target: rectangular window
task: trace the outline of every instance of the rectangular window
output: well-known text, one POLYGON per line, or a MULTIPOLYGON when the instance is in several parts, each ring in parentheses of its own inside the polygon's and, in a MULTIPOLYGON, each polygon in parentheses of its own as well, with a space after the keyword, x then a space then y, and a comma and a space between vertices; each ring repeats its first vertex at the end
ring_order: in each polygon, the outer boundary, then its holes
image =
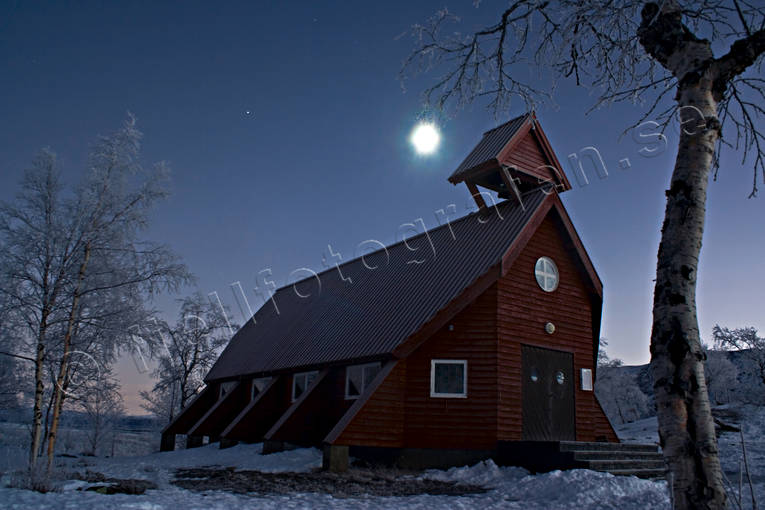
POLYGON ((311 371, 309 372, 298 373, 293 376, 292 401, 293 403, 302 395, 315 379, 318 374, 318 371, 311 371))
POLYGON ((430 393, 431 397, 446 398, 467 398, 467 360, 447 360, 435 359, 431 361, 431 389, 430 393))
POLYGON ((262 378, 257 378, 252 381, 251 396, 251 400, 256 398, 266 387, 271 380, 271 377, 264 377, 262 378))
POLYGON ((380 370, 381 364, 377 362, 367 364, 350 366, 346 368, 346 376, 345 399, 357 399, 366 389, 380 370))

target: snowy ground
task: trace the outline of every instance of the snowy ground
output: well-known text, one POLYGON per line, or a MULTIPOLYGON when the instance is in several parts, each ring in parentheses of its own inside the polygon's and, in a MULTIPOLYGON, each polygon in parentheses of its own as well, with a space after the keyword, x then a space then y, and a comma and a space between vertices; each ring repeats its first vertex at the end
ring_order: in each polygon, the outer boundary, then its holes
POLYGON ((89 484, 74 481, 64 482, 60 491, 44 494, 16 489, 0 488, 0 505, 7 509, 125 509, 158 510, 181 508, 185 510, 242 508, 273 509, 346 509, 367 508, 371 509, 498 508, 533 510, 553 508, 564 509, 618 509, 622 510, 664 508, 668 505, 666 484, 582 470, 531 475, 519 468, 499 468, 490 460, 471 467, 453 468, 447 471, 430 470, 418 476, 442 481, 485 486, 492 489, 483 494, 460 496, 434 496, 333 498, 327 494, 307 493, 273 496, 252 494, 240 495, 220 491, 194 492, 180 489, 170 484, 173 470, 180 467, 209 466, 233 467, 271 472, 303 472, 312 470, 321 465, 321 453, 314 449, 301 449, 269 455, 260 455, 260 445, 242 445, 223 450, 211 445, 202 448, 128 458, 100 459, 90 458, 66 459, 66 469, 92 470, 114 478, 136 478, 154 481, 159 487, 142 495, 105 495, 77 490, 89 484))
MULTIPOLYGON (((765 502, 765 407, 743 404, 716 407, 712 412, 726 423, 741 427, 741 432, 724 431, 719 434, 718 443, 722 468, 737 494, 739 485, 739 476, 743 476, 744 508, 748 508, 748 487, 746 471, 743 464, 742 435, 744 442, 749 470, 756 496, 760 506, 765 502)), ((658 443, 657 422, 656 416, 618 426, 617 431, 623 442, 658 443)))
MULTIPOLYGON (((257 508, 267 510, 310 509, 436 509, 440 508, 469 509, 606 509, 633 510, 663 509, 670 507, 665 483, 580 470, 532 475, 519 468, 499 468, 490 460, 470 467, 453 468, 446 471, 432 470, 416 475, 399 473, 401 481, 413 477, 487 487, 488 491, 482 494, 448 496, 423 494, 405 497, 364 496, 345 498, 312 492, 297 493, 286 495, 242 494, 220 491, 184 490, 172 484, 175 470, 180 468, 217 467, 266 472, 307 473, 321 466, 321 453, 315 449, 301 449, 269 455, 261 455, 261 445, 241 445, 221 451, 216 444, 195 449, 172 452, 144 454, 130 457, 100 458, 90 457, 60 458, 59 472, 69 474, 58 481, 59 491, 45 494, 7 487, 12 477, 7 472, 15 463, 13 458, 23 459, 23 445, 9 445, 7 441, 12 436, 6 428, 0 428, 0 438, 3 442, 0 471, 7 471, 0 481, 0 507, 4 509, 132 509, 141 510, 257 508), (100 473, 109 478, 150 480, 158 487, 142 495, 107 495, 81 490, 93 484, 75 480, 74 474, 87 471, 100 473)), ((765 407, 745 406, 727 410, 729 421, 742 424, 750 468, 760 501, 765 501, 765 407)), ((738 433, 724 432, 719 440, 723 466, 730 479, 737 485, 741 443, 738 433)), ((618 431, 623 440, 630 442, 657 442, 655 417, 621 426, 618 431)), ((133 452, 144 453, 138 447, 133 452)))

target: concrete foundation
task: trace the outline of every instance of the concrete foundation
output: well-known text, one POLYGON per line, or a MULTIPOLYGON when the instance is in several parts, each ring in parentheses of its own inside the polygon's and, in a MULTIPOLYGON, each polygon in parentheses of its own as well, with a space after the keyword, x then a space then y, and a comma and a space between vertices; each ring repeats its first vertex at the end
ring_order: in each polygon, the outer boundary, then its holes
POLYGON ((161 452, 170 451, 174 451, 175 447, 176 434, 162 434, 161 438, 160 449, 161 452))
POLYGON ((187 450, 189 448, 194 448, 203 446, 203 440, 204 440, 203 436, 187 436, 186 446, 187 450))
POLYGON ((323 469, 333 472, 342 472, 347 471, 349 464, 349 447, 340 445, 325 445, 323 449, 323 461, 322 465, 323 469))
POLYGON ((223 449, 235 446, 240 443, 238 442, 240 441, 225 438, 221 438, 220 440, 219 449, 223 449))
POLYGON ((262 454, 266 455, 268 454, 280 452, 286 449, 285 443, 283 441, 265 440, 263 444, 262 454))

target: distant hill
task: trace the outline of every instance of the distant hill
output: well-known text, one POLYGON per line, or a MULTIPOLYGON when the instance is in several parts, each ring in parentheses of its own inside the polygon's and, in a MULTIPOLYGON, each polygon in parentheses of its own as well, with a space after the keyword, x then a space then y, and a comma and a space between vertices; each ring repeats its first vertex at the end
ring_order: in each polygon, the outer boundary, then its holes
MULTIPOLYGON (((655 406, 653 390, 653 382, 648 364, 642 365, 627 365, 616 367, 602 366, 598 368, 598 380, 596 384, 596 393, 610 419, 616 424, 648 417, 655 415, 655 406), (634 390, 638 390, 645 397, 644 401, 634 390)), ((736 373, 735 382, 728 384, 723 397, 718 396, 718 403, 735 402, 765 405, 765 387, 760 376, 758 367, 751 358, 749 350, 740 351, 707 351, 708 361, 713 362, 720 358, 727 359, 733 366, 736 373)))

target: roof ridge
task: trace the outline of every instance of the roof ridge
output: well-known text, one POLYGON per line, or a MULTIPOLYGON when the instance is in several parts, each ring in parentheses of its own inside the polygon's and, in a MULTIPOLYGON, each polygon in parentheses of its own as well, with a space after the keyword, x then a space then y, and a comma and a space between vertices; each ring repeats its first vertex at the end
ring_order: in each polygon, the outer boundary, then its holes
POLYGON ((529 117, 532 115, 530 112, 526 112, 513 118, 499 125, 484 132, 483 135, 484 136, 503 127, 524 117, 529 117))
MULTIPOLYGON (((385 245, 381 248, 368 253, 363 254, 323 270, 322 271, 279 287, 274 291, 274 295, 280 291, 322 275, 338 268, 342 268, 356 262, 364 257, 370 257, 384 250, 388 251, 406 242, 410 242, 431 233, 439 231, 444 228, 454 224, 463 222, 481 212, 480 208, 479 210, 471 212, 452 221, 448 221, 442 225, 429 229, 414 236, 397 241, 389 245, 385 245)), ((487 207, 500 207, 508 204, 515 203, 515 201, 507 199, 487 207)), ((522 193, 521 198, 542 191, 541 188, 535 188, 522 193)))

